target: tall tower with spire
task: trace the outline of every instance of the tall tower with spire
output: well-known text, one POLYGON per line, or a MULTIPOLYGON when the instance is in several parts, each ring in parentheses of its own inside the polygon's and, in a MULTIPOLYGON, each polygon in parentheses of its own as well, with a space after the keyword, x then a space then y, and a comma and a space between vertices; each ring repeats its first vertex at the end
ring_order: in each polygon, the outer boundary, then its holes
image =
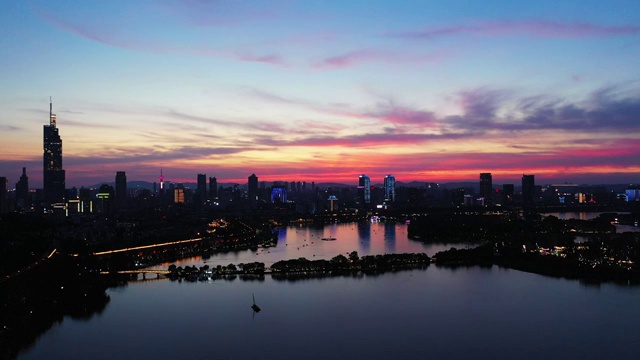
POLYGON ((52 111, 52 102, 50 97, 50 108, 49 125, 44 125, 43 142, 44 151, 43 158, 43 185, 44 205, 45 209, 50 209, 51 205, 57 203, 63 203, 65 199, 65 171, 62 167, 62 141, 60 137, 56 123, 56 116, 52 111))

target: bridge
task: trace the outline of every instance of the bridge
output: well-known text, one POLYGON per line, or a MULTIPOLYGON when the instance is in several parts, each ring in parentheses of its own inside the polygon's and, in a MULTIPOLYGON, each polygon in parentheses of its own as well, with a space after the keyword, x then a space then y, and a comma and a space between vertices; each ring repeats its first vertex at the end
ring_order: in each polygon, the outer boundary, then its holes
POLYGON ((191 239, 168 242, 158 244, 154 244, 135 247, 126 248, 106 251, 93 253, 94 256, 98 256, 111 254, 124 252, 135 251, 145 249, 149 249, 157 247, 161 247, 175 245, 196 242, 201 241, 205 238, 200 237, 200 238, 191 239))
POLYGON ((136 269, 138 270, 130 270, 108 271, 104 271, 100 272, 100 274, 105 275, 114 274, 114 273, 118 274, 122 274, 135 275, 141 274, 143 275, 143 279, 146 279, 146 274, 156 274, 158 278, 161 275, 167 275, 171 273, 170 271, 166 270, 141 269, 136 269))

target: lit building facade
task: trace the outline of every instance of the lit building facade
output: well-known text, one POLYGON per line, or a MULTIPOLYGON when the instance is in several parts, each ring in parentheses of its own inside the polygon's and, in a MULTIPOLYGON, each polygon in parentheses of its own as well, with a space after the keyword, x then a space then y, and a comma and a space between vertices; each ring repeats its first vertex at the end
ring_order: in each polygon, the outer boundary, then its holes
POLYGON ((384 179, 385 203, 386 202, 395 202, 396 197, 395 186, 395 177, 392 175, 386 175, 384 179))
POLYGON ((287 189, 283 186, 275 186, 272 188, 271 197, 271 202, 275 204, 276 203, 286 203, 287 201, 287 189))
POLYGON ((358 191, 358 196, 360 201, 364 204, 370 204, 371 200, 371 191, 370 178, 366 175, 363 174, 359 176, 358 191))

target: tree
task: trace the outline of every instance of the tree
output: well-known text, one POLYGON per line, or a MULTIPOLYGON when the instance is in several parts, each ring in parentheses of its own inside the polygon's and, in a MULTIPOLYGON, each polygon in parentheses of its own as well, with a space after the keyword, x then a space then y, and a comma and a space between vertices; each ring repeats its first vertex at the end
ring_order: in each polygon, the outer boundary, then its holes
POLYGON ((354 262, 360 259, 359 258, 357 251, 354 251, 349 254, 349 260, 353 262, 354 262))

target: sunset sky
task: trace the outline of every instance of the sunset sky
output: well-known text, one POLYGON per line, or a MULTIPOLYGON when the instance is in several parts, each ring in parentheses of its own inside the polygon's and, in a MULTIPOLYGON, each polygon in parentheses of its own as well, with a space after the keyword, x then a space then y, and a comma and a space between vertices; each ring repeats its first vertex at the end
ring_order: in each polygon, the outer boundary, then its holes
POLYGON ((523 173, 536 175, 536 182, 640 183, 640 1, 353 1, 225 1, 221 0, 95 1, 4 1, 0 15, 0 176, 6 176, 12 188, 26 165, 31 187, 42 187, 43 125, 47 124, 50 95, 62 138, 67 187, 114 181, 116 171, 126 171, 128 180, 156 181, 162 167, 167 181, 194 182, 198 172, 217 177, 219 182, 245 182, 253 172, 263 181, 354 182, 362 172, 378 184, 386 174, 394 174, 398 181, 477 181, 481 172, 492 172, 494 183, 518 182, 523 173))

